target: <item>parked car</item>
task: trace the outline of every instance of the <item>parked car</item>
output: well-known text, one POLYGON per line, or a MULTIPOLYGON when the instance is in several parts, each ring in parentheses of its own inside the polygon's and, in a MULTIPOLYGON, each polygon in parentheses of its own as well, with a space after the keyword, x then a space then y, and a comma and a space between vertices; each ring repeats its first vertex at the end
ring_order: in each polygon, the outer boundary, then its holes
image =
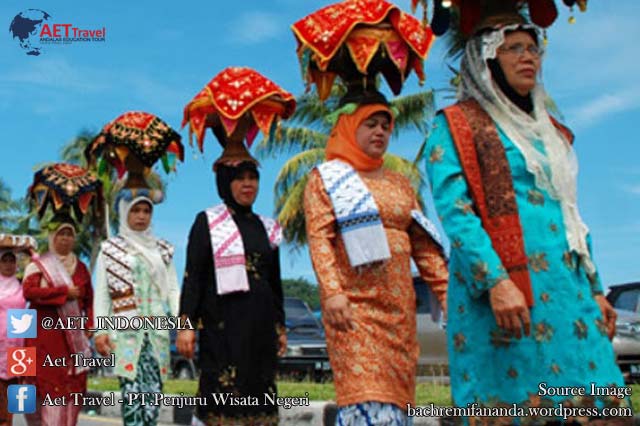
MULTIPOLYGON (((618 313, 616 334, 612 341, 618 364, 627 382, 640 382, 640 282, 611 286, 607 298, 618 313)), ((448 358, 445 325, 435 317, 434 310, 437 305, 426 283, 419 277, 414 277, 414 287, 416 292, 417 314, 417 332, 420 349, 418 376, 429 376, 448 375, 448 358)))
POLYGON ((606 297, 615 308, 633 312, 640 313, 640 282, 635 282, 633 283, 628 283, 609 286, 609 291, 606 297))
POLYGON ((613 342, 618 364, 620 367, 626 380, 632 382, 640 382, 640 282, 630 283, 610 286, 607 298, 618 313, 617 326, 617 332, 613 342))
POLYGON ((427 284, 418 276, 413 278, 413 283, 416 295, 417 315, 416 319, 417 335, 420 351, 418 363, 418 376, 448 376, 448 360, 446 334, 445 325, 439 317, 439 307, 434 295, 430 290, 427 284))
POLYGON ((331 375, 330 365, 326 348, 325 334, 322 325, 316 318, 306 303, 302 299, 287 296, 284 300, 288 346, 286 355, 279 359, 279 375, 291 378, 301 379, 308 378, 317 381, 328 379, 331 375))

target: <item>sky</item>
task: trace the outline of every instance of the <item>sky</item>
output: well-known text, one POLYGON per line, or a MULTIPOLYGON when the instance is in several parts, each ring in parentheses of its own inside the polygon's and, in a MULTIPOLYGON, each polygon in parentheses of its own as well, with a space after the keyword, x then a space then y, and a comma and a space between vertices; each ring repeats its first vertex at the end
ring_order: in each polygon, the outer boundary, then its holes
MULTIPOLYGON (((0 177, 11 188, 13 197, 23 196, 32 179, 35 165, 59 160, 60 148, 84 129, 95 131, 127 110, 151 111, 179 131, 183 108, 212 77, 228 66, 250 66, 296 96, 304 92, 290 24, 332 2, 319 0, 246 0, 241 2, 193 0, 189 2, 149 0, 100 2, 3 0, 0 6, 0 74, 0 177), (70 23, 82 29, 106 29, 106 42, 48 46, 40 56, 27 56, 8 30, 14 16, 30 7, 48 12, 52 23, 70 23)), ((640 25, 640 3, 636 0, 592 0, 586 13, 575 12, 576 24, 568 24, 569 12, 562 4, 561 16, 548 33, 549 42, 543 68, 542 81, 576 135, 575 147, 580 163, 578 188, 580 211, 593 236, 595 256, 605 286, 640 280, 640 172, 637 124, 640 117, 640 25)), ((211 166, 222 150, 210 132, 206 135, 204 156, 188 145, 188 131, 181 131, 186 148, 185 162, 178 165, 178 173, 169 177, 166 201, 154 210, 153 232, 177 245, 176 267, 183 271, 188 231, 198 212, 219 202, 211 166)), ((426 61, 427 82, 421 89, 413 74, 401 94, 436 89, 438 109, 454 102, 444 94, 451 78, 444 52, 444 39, 437 39, 426 61)), ((285 157, 262 159, 260 191, 254 210, 265 215, 273 215, 273 184, 285 157)), ((285 246, 281 250, 282 277, 315 280, 307 249, 296 252, 285 246)), ((391 141, 390 151, 413 159, 423 138, 411 131, 391 141)), ((409 0, 398 0, 395 4, 409 11, 409 0)))

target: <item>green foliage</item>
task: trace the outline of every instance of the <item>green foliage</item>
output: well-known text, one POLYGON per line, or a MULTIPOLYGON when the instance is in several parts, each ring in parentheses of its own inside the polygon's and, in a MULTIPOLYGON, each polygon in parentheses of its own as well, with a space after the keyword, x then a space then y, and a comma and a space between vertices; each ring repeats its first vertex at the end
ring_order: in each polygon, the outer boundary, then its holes
MULTIPOLYGON (((310 401, 335 401, 335 388, 333 382, 323 383, 316 383, 309 381, 296 382, 278 380, 277 385, 279 397, 300 397, 308 393, 310 401)), ((420 406, 425 406, 431 403, 441 406, 451 406, 452 404, 449 386, 435 383, 417 383, 416 388, 416 403, 420 406)), ((170 380, 163 383, 163 393, 169 395, 178 395, 182 393, 187 396, 192 396, 196 395, 198 385, 196 380, 170 380)), ((112 391, 116 392, 120 390, 117 378, 113 377, 106 378, 90 377, 88 381, 88 390, 106 392, 112 391)), ((632 398, 633 405, 637 408, 637 403, 632 398)))
POLYGON ((282 286, 285 297, 296 297, 301 299, 307 303, 312 310, 316 310, 320 309, 320 305, 319 290, 317 285, 311 283, 303 278, 299 278, 295 279, 282 279, 282 286))
POLYGON ((84 153, 86 148, 96 136, 95 133, 87 129, 82 129, 77 136, 66 143, 60 150, 60 158, 62 162, 73 164, 87 168, 87 162, 84 153))
POLYGON ((4 232, 9 233, 14 231, 18 224, 20 216, 19 215, 20 204, 19 200, 14 200, 12 197, 11 190, 1 178, 0 180, 0 232, 4 232))

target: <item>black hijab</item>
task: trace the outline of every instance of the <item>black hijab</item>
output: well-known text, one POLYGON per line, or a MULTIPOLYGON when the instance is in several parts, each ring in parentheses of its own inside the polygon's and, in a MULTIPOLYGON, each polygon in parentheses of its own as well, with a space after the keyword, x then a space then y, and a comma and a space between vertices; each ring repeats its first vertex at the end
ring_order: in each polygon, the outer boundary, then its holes
POLYGON ((252 213, 252 206, 243 206, 237 203, 232 194, 231 187, 231 182, 246 171, 254 172, 259 180, 259 173, 256 164, 250 161, 245 161, 234 167, 227 165, 219 164, 216 169, 216 181, 218 193, 220 197, 229 208, 238 213, 252 213))

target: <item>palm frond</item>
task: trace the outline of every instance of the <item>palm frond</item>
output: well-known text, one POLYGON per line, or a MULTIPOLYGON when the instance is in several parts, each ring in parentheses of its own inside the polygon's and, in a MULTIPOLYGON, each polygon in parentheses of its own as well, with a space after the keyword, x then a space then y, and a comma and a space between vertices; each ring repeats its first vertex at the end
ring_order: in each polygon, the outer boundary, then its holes
POLYGON ((11 191, 7 184, 0 178, 0 232, 10 232, 15 227, 20 216, 17 211, 19 207, 19 203, 15 200, 12 197, 11 191))
POLYGON ((289 121, 305 126, 322 126, 325 122, 325 117, 332 112, 329 106, 320 101, 315 91, 313 92, 304 94, 297 99, 297 106, 296 111, 289 121))
POLYGON ((341 98, 346 92, 346 86, 338 79, 332 87, 329 98, 324 102, 320 101, 316 88, 299 96, 296 100, 297 104, 296 111, 289 121, 304 126, 311 126, 320 128, 326 130, 330 129, 331 125, 325 118, 336 109, 341 98))
POLYGON ((413 161, 414 166, 418 167, 424 155, 424 151, 425 151, 428 139, 426 136, 421 143, 417 152, 416 156, 413 161))
POLYGON ((259 158, 275 157, 276 155, 289 154, 315 148, 321 148, 325 146, 328 137, 328 133, 322 132, 304 127, 281 127, 279 134, 276 138, 263 138, 255 149, 256 155, 259 158))
POLYGON ((417 199, 423 210, 425 209, 424 200, 422 197, 422 193, 427 187, 425 179, 419 164, 393 154, 386 154, 384 158, 384 167, 397 172, 403 175, 409 179, 416 193, 417 199))
POLYGON ((296 155, 290 159, 284 164, 276 178, 275 189, 276 200, 282 194, 286 193, 301 179, 305 176, 317 165, 324 161, 325 157, 325 153, 323 148, 317 148, 305 151, 296 155))
POLYGON ((289 190, 276 199, 276 211, 278 220, 283 226, 285 239, 291 246, 294 250, 302 248, 307 243, 306 234, 306 226, 304 212, 302 208, 303 203, 304 191, 309 177, 308 173, 295 183, 289 190))
POLYGON ((399 112, 395 119, 394 136, 396 136, 402 131, 407 130, 412 127, 416 130, 423 133, 427 131, 428 127, 428 120, 434 115, 435 105, 434 92, 431 90, 417 93, 412 95, 404 96, 394 99, 390 104, 399 112))
POLYGON ((87 163, 83 153, 85 149, 96 136, 96 133, 85 129, 80 131, 76 137, 65 144, 60 151, 60 157, 63 162, 78 165, 82 167, 87 167, 87 163))

